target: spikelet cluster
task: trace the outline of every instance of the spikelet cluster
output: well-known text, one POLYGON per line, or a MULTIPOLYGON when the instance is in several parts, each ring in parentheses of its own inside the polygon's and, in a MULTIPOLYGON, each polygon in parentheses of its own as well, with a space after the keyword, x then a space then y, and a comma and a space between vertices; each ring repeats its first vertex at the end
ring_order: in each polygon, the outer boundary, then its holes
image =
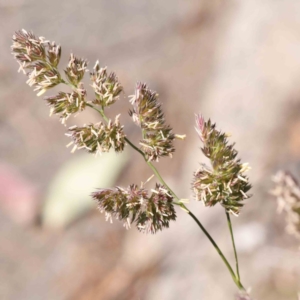
POLYGON ((85 109, 87 102, 86 98, 87 92, 82 82, 81 81, 87 71, 87 60, 74 56, 74 54, 70 54, 68 65, 64 70, 67 80, 72 87, 73 91, 72 93, 60 93, 55 97, 49 97, 45 100, 52 106, 52 110, 54 113, 59 114, 57 107, 61 112, 60 117, 63 124, 69 116, 85 109), (63 100, 60 98, 64 94, 63 100))
POLYGON ((34 91, 36 91, 38 96, 43 94, 47 90, 61 83, 61 76, 57 69, 61 54, 61 47, 56 45, 54 42, 51 43, 42 37, 37 38, 34 34, 23 29, 15 33, 13 37, 12 53, 19 64, 21 69, 28 77, 27 84, 34 87, 34 91))
POLYGON ((221 132, 216 129, 216 125, 209 120, 206 123, 201 115, 196 115, 196 130, 203 144, 202 151, 206 157, 210 159, 211 165, 211 169, 203 164, 200 168, 194 175, 192 186, 197 200, 203 201, 206 206, 213 206, 219 202, 227 211, 237 215, 243 205, 242 201, 250 197, 247 193, 251 187, 244 173, 248 168, 248 164, 241 164, 239 159, 236 158, 237 152, 234 148, 234 144, 228 144, 228 142, 226 134, 221 132))
POLYGON ((296 236, 300 239, 300 187, 298 183, 291 173, 280 171, 274 176, 273 180, 275 183, 275 188, 270 192, 277 198, 278 204, 278 211, 280 212, 284 211, 286 215, 286 221, 287 225, 286 228, 287 232, 296 236))
POLYGON ((79 58, 74 56, 74 54, 71 54, 69 60, 67 68, 64 71, 69 82, 73 85, 77 87, 79 83, 80 83, 84 76, 86 71, 87 71, 87 61, 84 59, 79 58))
POLYGON ((161 104, 157 103, 158 94, 148 89, 147 85, 139 82, 136 87, 135 95, 132 96, 130 101, 134 108, 129 113, 135 123, 142 128, 143 134, 143 139, 140 141, 141 149, 145 154, 146 158, 150 161, 157 161, 161 157, 168 156, 172 157, 172 153, 174 153, 175 149, 173 145, 173 141, 176 136, 172 132, 172 128, 165 124, 164 115, 161 108, 161 104))
POLYGON ((101 189, 93 193, 92 197, 97 201, 100 211, 106 213, 106 219, 112 221, 113 217, 124 222, 124 227, 129 228, 133 222, 135 223, 139 231, 147 233, 155 233, 159 230, 169 227, 169 222, 176 219, 176 213, 172 201, 173 199, 168 192, 165 187, 157 183, 155 187, 150 194, 145 188, 140 188, 136 185, 131 185, 126 188, 117 187, 114 189, 101 189))
POLYGON ((81 93, 77 92, 67 93, 63 92, 59 92, 56 96, 53 96, 45 97, 45 100, 51 108, 50 111, 50 115, 55 114, 59 115, 62 123, 64 124, 65 122, 69 117, 69 116, 85 109, 86 105, 85 96, 85 92, 83 89, 81 93))
MULTIPOLYGON (((28 76, 27 84, 34 87, 34 90, 38 92, 38 96, 41 95, 51 88, 61 83, 66 83, 57 68, 61 57, 61 47, 54 42, 51 43, 42 37, 37 38, 34 34, 23 29, 15 33, 13 37, 12 53, 20 65, 20 69, 28 76)), ((67 68, 65 70, 65 74, 69 83, 73 90, 72 93, 59 92, 56 96, 45 97, 46 101, 51 108, 50 115, 54 113, 60 116, 63 124, 69 116, 85 109, 86 105, 86 92, 81 81, 86 71, 87 63, 84 59, 77 58, 71 53, 67 68)))
POLYGON ((99 105, 103 108, 109 106, 114 103, 118 100, 123 89, 122 85, 119 82, 117 77, 115 73, 107 74, 107 68, 100 68, 98 60, 93 68, 93 72, 89 75, 92 83, 91 85, 94 90, 96 99, 95 98, 92 102, 95 104, 99 105))
POLYGON ((115 117, 115 122, 109 121, 107 125, 101 122, 96 124, 92 124, 83 126, 84 127, 73 126, 69 128, 69 133, 65 134, 72 138, 73 142, 68 145, 74 144, 72 152, 73 152, 77 149, 86 149, 89 153, 100 154, 104 152, 108 152, 112 148, 117 152, 123 151, 125 144, 125 135, 123 131, 123 126, 121 126, 118 118, 120 116, 115 117))

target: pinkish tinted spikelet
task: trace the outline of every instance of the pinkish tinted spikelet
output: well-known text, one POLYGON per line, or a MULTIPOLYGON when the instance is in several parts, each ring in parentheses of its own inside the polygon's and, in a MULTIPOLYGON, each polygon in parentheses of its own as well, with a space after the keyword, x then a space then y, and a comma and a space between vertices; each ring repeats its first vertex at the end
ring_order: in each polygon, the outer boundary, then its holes
POLYGON ((196 130, 203 144, 202 151, 205 156, 210 159, 212 168, 207 167, 203 164, 200 168, 194 175, 194 179, 192 185, 195 194, 196 200, 201 201, 207 206, 213 206, 218 203, 219 203, 229 212, 235 215, 238 215, 243 204, 242 201, 249 198, 251 196, 247 194, 251 187, 244 173, 248 168, 248 164, 241 164, 239 159, 236 158, 237 152, 234 148, 234 144, 228 144, 227 135, 217 130, 215 124, 212 124, 210 120, 206 122, 200 114, 196 114, 196 130))

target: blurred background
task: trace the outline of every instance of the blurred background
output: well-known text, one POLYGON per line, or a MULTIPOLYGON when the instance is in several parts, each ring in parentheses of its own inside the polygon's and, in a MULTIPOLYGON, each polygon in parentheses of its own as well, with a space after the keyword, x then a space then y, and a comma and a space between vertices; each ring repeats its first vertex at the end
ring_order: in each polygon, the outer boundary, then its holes
MULTIPOLYGON (((127 114, 129 107, 127 96, 133 94, 136 81, 147 82, 151 89, 158 91, 167 120, 176 133, 187 134, 186 141, 176 142, 176 152, 172 160, 164 158, 157 166, 166 180, 176 191, 180 197, 191 199, 189 207, 201 220, 230 260, 234 262, 225 214, 221 207, 207 208, 193 200, 190 185, 193 175, 203 158, 194 128, 194 113, 200 112, 217 123, 219 129, 231 133, 243 162, 249 162, 252 168, 249 174, 253 187, 253 197, 248 200, 240 216, 232 219, 240 261, 240 270, 243 284, 251 290, 251 295, 258 300, 296 299, 300 288, 299 240, 285 233, 285 217, 276 212, 276 200, 268 194, 272 186, 272 176, 278 169, 288 169, 300 178, 300 2, 292 0, 242 0, 166 0, 162 1, 120 0, 0 0, 0 100, 0 299, 21 300, 90 300, 94 299, 113 300, 141 299, 154 300, 234 299, 236 288, 218 255, 190 217, 179 209, 177 221, 172 223, 169 229, 155 235, 140 234, 135 228, 126 231, 117 220, 111 225, 98 211, 89 194, 98 187, 125 186, 147 180, 151 173, 140 157, 129 149, 121 155, 108 154, 97 158, 84 152, 70 153, 66 129, 55 116, 49 118, 49 108, 25 83, 27 77, 17 72, 18 66, 10 53, 11 37, 15 31, 24 28, 63 46, 61 69, 67 64, 69 53, 88 59, 90 69, 98 58, 101 65, 116 72, 125 89, 126 96, 107 112, 111 117, 119 112, 127 134, 137 144, 141 134, 127 114)), ((69 120, 67 126, 99 121, 99 116, 91 110, 86 111, 69 120)))

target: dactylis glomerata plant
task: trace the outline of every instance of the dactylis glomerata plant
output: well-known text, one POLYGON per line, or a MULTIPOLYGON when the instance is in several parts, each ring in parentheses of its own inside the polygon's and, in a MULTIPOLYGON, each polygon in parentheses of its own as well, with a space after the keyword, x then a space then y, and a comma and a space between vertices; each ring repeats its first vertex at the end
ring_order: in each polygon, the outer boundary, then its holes
POLYGON ((163 112, 156 92, 152 91, 144 83, 137 83, 134 94, 129 101, 132 107, 129 113, 134 123, 141 128, 142 137, 137 147, 127 137, 117 115, 113 120, 106 117, 105 108, 119 101, 123 88, 117 77, 114 73, 108 73, 107 68, 102 68, 97 61, 90 75, 91 84, 94 94, 91 101, 87 99, 87 92, 82 82, 83 78, 87 71, 87 61, 71 54, 68 65, 64 70, 64 77, 58 69, 61 53, 61 47, 54 42, 51 43, 42 37, 37 38, 34 34, 23 29, 15 33, 13 37, 12 53, 19 64, 20 68, 28 77, 27 84, 33 87, 39 97, 48 90, 60 84, 68 85, 71 92, 60 92, 56 95, 45 97, 45 101, 50 107, 51 114, 57 114, 63 124, 72 114, 76 114, 87 108, 92 108, 100 114, 103 120, 96 124, 70 127, 67 134, 71 139, 73 150, 84 149, 91 153, 96 154, 113 150, 121 153, 128 144, 141 155, 159 181, 154 189, 148 190, 133 183, 125 188, 119 187, 108 189, 100 189, 92 193, 92 197, 97 201, 100 211, 105 213, 108 220, 115 218, 124 222, 127 228, 135 224, 140 231, 154 233, 165 228, 169 227, 170 221, 176 220, 175 204, 180 207, 193 218, 217 251, 228 269, 235 283, 240 290, 245 290, 240 279, 238 263, 231 223, 230 215, 238 215, 243 205, 243 201, 249 197, 248 192, 251 187, 245 174, 249 166, 240 162, 233 144, 228 144, 227 135, 218 130, 210 120, 206 121, 201 115, 196 114, 196 131, 203 145, 202 151, 212 164, 208 167, 204 165, 193 174, 192 188, 197 201, 202 201, 205 206, 213 206, 219 203, 224 207, 231 235, 236 264, 235 272, 213 239, 193 213, 186 207, 185 201, 179 198, 165 182, 152 162, 164 157, 172 157, 175 150, 173 144, 175 138, 184 139, 184 136, 174 134, 172 128, 166 124, 163 112))

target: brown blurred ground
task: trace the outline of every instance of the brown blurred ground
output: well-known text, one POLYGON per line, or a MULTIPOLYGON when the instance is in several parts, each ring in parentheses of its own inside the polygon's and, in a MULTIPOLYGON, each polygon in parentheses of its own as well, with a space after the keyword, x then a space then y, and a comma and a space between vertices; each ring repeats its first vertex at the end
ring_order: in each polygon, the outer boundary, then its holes
MULTIPOLYGON (((1 101, 0 120, 0 202, 0 299, 18 300, 61 299, 113 299, 164 299, 211 299, 222 300, 232 299, 236 290, 220 259, 195 225, 183 212, 178 211, 178 220, 167 230, 154 236, 141 235, 134 228, 127 232, 119 223, 109 224, 95 209, 63 230, 55 231, 40 226, 41 208, 51 182, 62 165, 70 159, 64 129, 55 117, 48 118, 49 110, 25 83, 25 77, 17 73, 17 65, 10 54, 11 37, 14 31, 23 28, 62 44, 64 65, 70 52, 89 59, 91 66, 96 59, 117 73, 129 96, 137 80, 145 81, 160 94, 167 119, 176 132, 187 134, 186 142, 177 142, 177 151, 172 161, 165 159, 158 165, 162 173, 183 199, 191 197, 190 184, 192 173, 202 159, 194 130, 193 113, 200 112, 216 121, 219 127, 231 133, 242 158, 253 166, 250 176, 254 185, 253 196, 248 202, 239 218, 233 220, 240 257, 242 280, 247 287, 251 287, 254 298, 268 300, 295 299, 300 287, 299 241, 285 234, 283 216, 277 215, 275 202, 268 194, 271 184, 271 176, 278 168, 287 168, 300 178, 300 99, 299 89, 300 67, 300 2, 292 0, 279 1, 189 0, 142 1, 138 0, 108 1, 66 1, 0 0, 0 97, 1 101)), ((230 258, 232 253, 223 210, 219 208, 206 209, 199 203, 191 203, 190 207, 201 219, 230 258)), ((151 173, 135 153, 115 184, 122 185, 147 179, 151 173)), ((125 100, 110 112, 121 111, 127 134, 137 141, 140 135, 127 116, 129 103, 125 100)), ((92 112, 86 112, 75 119, 77 124, 99 118, 92 112)))

